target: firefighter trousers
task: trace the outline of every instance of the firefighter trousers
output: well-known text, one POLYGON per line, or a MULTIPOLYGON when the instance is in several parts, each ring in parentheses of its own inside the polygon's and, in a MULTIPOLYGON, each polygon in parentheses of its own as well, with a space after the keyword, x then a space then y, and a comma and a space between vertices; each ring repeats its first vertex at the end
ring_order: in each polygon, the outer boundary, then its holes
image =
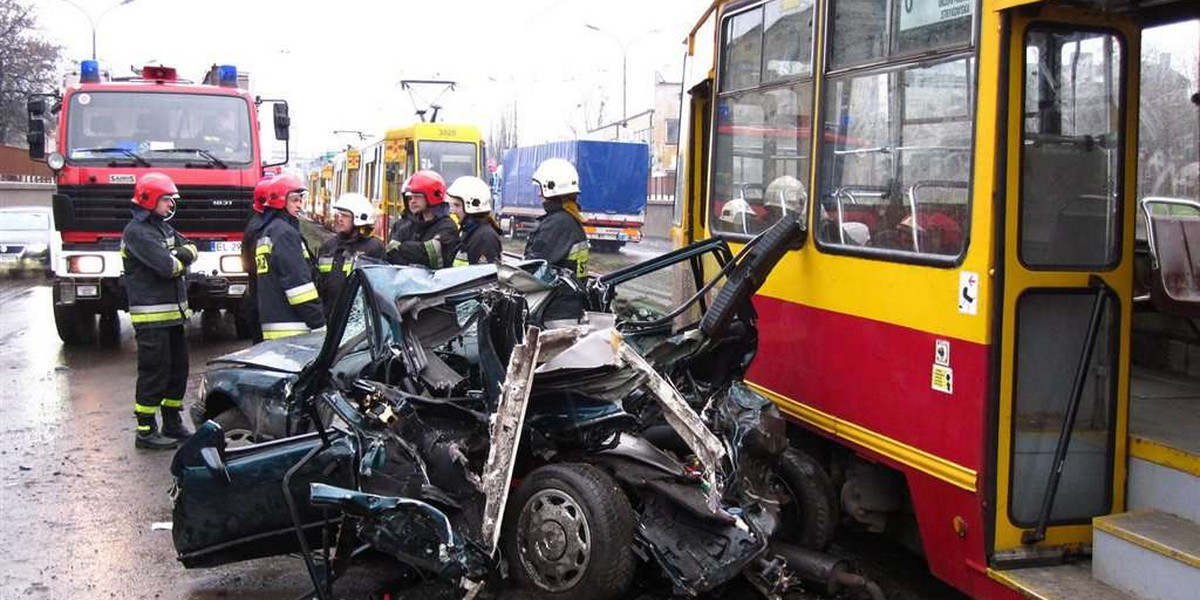
POLYGON ((135 415, 137 419, 139 433, 147 433, 155 430, 155 415, 160 406, 164 411, 181 411, 186 390, 189 368, 185 324, 164 327, 149 327, 136 330, 137 356, 137 379, 135 389, 135 415))

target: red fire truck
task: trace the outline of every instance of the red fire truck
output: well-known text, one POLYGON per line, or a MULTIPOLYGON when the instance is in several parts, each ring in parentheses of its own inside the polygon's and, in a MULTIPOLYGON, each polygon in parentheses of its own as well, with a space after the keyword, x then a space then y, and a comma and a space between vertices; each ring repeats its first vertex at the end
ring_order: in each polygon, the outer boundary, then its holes
POLYGON ((30 156, 45 161, 55 174, 57 188, 53 197, 53 212, 62 247, 53 258, 53 302, 57 330, 65 344, 89 343, 95 338, 98 315, 101 340, 116 340, 119 330, 118 312, 128 305, 121 285, 122 261, 118 251, 123 228, 130 218, 130 200, 135 182, 146 172, 164 172, 176 182, 182 196, 170 224, 197 243, 200 255, 187 274, 190 308, 200 311, 205 333, 216 330, 224 311, 235 316, 240 335, 248 332, 238 316, 238 305, 246 292, 248 279, 239 255, 243 227, 251 204, 253 187, 264 176, 264 168, 286 164, 289 121, 286 101, 253 98, 248 90, 248 77, 230 65, 214 66, 199 85, 179 78, 172 67, 145 67, 138 78, 112 79, 93 61, 82 61, 77 83, 70 83, 60 92, 31 97, 28 103, 30 156), (284 141, 284 160, 265 165, 259 139, 258 106, 273 103, 275 138, 284 141), (58 120, 53 151, 46 155, 46 120, 58 120))

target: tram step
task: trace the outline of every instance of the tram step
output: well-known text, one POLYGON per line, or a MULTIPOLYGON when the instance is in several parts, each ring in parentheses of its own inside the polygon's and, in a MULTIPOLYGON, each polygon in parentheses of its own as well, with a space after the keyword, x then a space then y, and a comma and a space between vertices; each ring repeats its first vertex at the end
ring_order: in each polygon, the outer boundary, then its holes
POLYGON ((1116 588, 1127 591, 1147 600, 1195 600, 1200 589, 1200 524, 1161 511, 1145 510, 1094 518, 1092 573, 1096 579, 1116 588))
POLYGON ((1139 436, 1129 436, 1130 446, 1127 505, 1130 511, 1149 510, 1159 510, 1200 524, 1200 456, 1158 440, 1139 436))
POLYGON ((1032 600, 1143 600, 1138 597, 1109 586, 1093 578, 1089 561, 1084 560, 1078 562, 1049 566, 1032 567, 1008 570, 988 570, 988 576, 1015 591, 1023 597, 1032 600))

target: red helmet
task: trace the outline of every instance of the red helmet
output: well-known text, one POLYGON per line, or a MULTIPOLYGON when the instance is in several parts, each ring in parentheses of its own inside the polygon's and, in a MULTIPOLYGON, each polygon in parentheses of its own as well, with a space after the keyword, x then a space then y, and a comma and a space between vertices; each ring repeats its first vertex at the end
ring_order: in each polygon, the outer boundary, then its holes
POLYGON ((432 170, 419 170, 407 179, 403 187, 403 193, 406 197, 411 194, 422 194, 430 206, 438 205, 444 202, 446 191, 445 181, 441 175, 432 170))
POLYGON ((260 213, 264 212, 265 208, 265 204, 270 192, 271 187, 274 182, 275 177, 266 177, 256 184, 253 194, 253 203, 252 207, 255 212, 260 213))
POLYGON ((286 205, 286 199, 289 194, 294 192, 307 190, 307 185, 304 179, 295 173, 282 173, 272 179, 268 188, 269 192, 264 203, 267 208, 284 209, 286 205))
POLYGON ((142 208, 152 211, 155 209, 160 198, 165 195, 178 195, 178 189, 170 177, 161 173, 147 173, 135 185, 134 195, 131 201, 142 208))

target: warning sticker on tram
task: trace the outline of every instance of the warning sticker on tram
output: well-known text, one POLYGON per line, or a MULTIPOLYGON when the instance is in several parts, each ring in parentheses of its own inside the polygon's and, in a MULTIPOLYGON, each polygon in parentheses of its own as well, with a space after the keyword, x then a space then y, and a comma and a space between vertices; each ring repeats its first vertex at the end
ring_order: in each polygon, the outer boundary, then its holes
POLYGON ((952 394, 953 382, 953 370, 949 367, 934 364, 932 368, 932 379, 931 386, 934 390, 948 394, 952 394))
POLYGON ((899 28, 903 31, 972 16, 975 0, 900 0, 901 10, 899 28))

